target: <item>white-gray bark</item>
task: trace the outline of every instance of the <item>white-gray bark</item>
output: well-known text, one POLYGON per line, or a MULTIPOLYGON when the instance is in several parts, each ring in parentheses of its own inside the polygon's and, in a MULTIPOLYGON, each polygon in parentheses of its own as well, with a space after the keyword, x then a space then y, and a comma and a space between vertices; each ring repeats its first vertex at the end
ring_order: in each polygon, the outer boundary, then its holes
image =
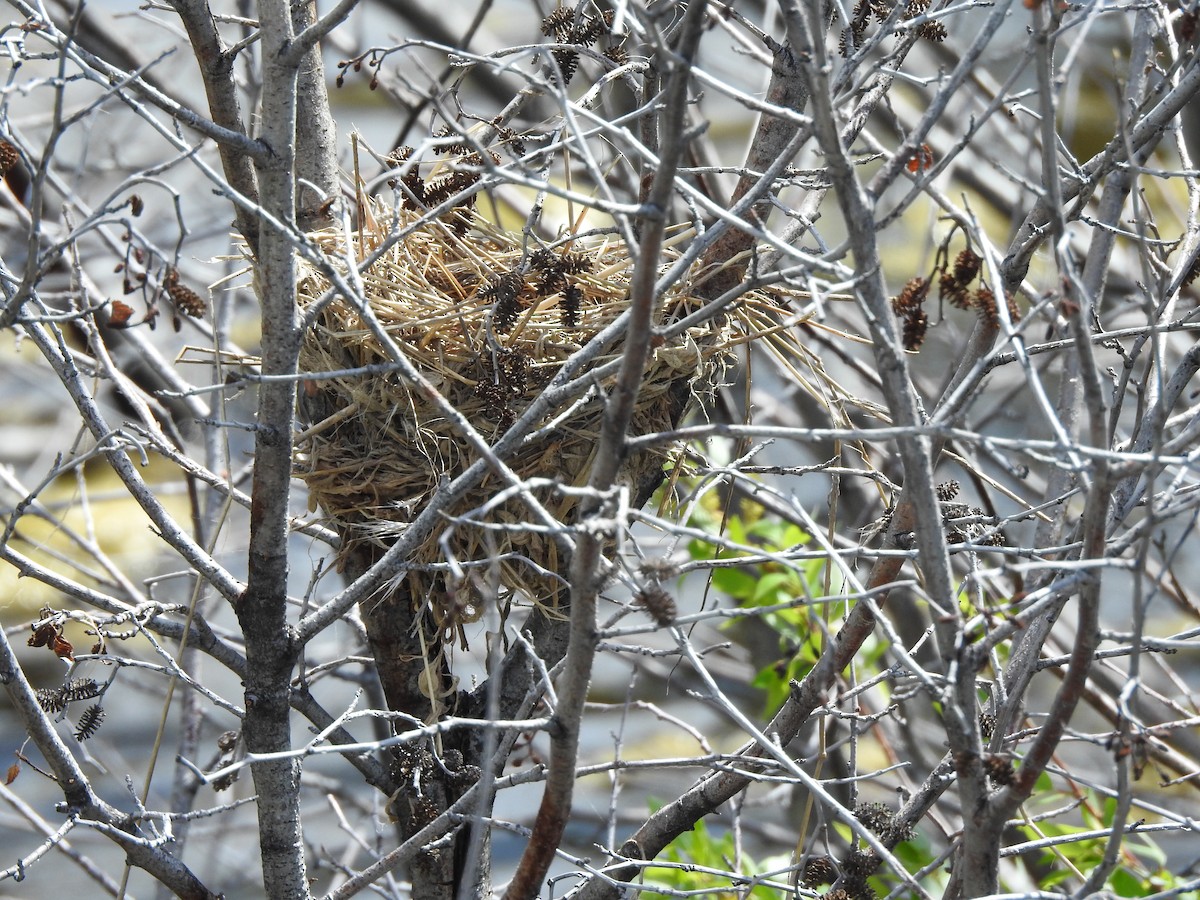
POLYGON ((643 2, 541 8, 524 0, 484 0, 454 22, 433 5, 175 0, 136 22, 96 9, 9 0, 0 124, 3 328, 17 350, 0 354, 0 579, 14 599, 0 644, 6 735, 23 733, 0 798, 25 823, 0 874, 47 893, 346 898, 368 892, 433 900, 717 892, 962 898, 1021 892, 1066 898, 1137 889, 1170 897, 1197 889, 1171 841, 1189 838, 1197 779, 1196 676, 1177 653, 1196 649, 1196 278, 1200 263, 1200 194, 1193 164, 1200 16, 1187 6, 863 0, 850 4, 643 2), (396 457, 435 473, 421 496, 393 493, 388 445, 393 440, 396 457), (345 313, 338 363, 301 365, 303 343, 330 337, 333 309, 345 313), (344 442, 336 466, 315 474, 314 435, 344 442), (678 374, 696 353, 721 363, 697 382, 678 374), (361 507, 336 511, 339 484, 361 507))

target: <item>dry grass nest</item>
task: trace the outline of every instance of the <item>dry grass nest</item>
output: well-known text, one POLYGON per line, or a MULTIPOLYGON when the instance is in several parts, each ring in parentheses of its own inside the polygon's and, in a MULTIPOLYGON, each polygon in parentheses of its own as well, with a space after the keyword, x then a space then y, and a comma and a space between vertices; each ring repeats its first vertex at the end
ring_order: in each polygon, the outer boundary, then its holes
MULTIPOLYGON (((417 212, 376 210, 377 219, 392 226, 355 233, 348 253, 346 233, 335 229, 313 235, 330 259, 379 257, 361 275, 372 315, 436 390, 488 441, 498 438, 545 388, 567 359, 627 309, 632 262, 622 241, 602 236, 534 247, 522 234, 504 232, 477 218, 420 219, 417 212), (402 239, 383 244, 398 223, 402 239)), ((300 368, 314 376, 301 391, 301 410, 308 424, 298 439, 298 475, 344 537, 343 555, 365 542, 388 547, 440 488, 474 461, 475 451, 443 411, 398 374, 319 375, 390 362, 390 357, 358 307, 340 297, 328 298, 329 280, 314 268, 303 268, 297 285, 301 307, 316 314, 301 347, 300 368)), ((497 588, 552 607, 563 584, 557 575, 561 561, 553 535, 519 498, 496 499, 508 485, 491 471, 470 495, 447 513, 446 524, 411 555, 406 577, 413 602, 433 611, 447 641, 481 613, 479 598, 497 588)), ((644 435, 672 427, 689 395, 705 393, 720 379, 739 335, 736 315, 683 332, 652 350, 630 432, 644 435)), ((508 464, 518 477, 574 486, 585 484, 596 447, 608 377, 597 377, 595 388, 565 409, 554 410, 508 464)), ((635 490, 663 469, 663 455, 643 452, 625 461, 622 478, 635 490)), ((558 522, 569 522, 577 495, 542 486, 533 493, 558 522)), ((667 318, 699 305, 682 284, 666 297, 667 318)), ((592 370, 621 356, 620 339, 593 363, 592 370)))

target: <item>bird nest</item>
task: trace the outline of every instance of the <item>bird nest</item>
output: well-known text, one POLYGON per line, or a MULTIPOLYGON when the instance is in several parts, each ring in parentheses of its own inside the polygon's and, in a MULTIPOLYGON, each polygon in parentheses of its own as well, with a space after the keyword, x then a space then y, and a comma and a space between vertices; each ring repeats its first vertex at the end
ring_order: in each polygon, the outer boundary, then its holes
MULTIPOLYGON (((462 211, 442 219, 376 209, 364 229, 352 236, 333 229, 312 235, 330 259, 375 258, 360 274, 370 313, 330 290, 330 280, 314 267, 304 266, 298 281, 298 302, 312 320, 303 340, 299 366, 310 376, 301 393, 301 411, 307 423, 298 440, 297 472, 344 537, 343 555, 364 542, 388 547, 443 486, 473 463, 479 454, 445 407, 397 372, 383 332, 455 411, 490 444, 544 391, 566 361, 628 308, 632 262, 623 241, 601 236, 532 247, 526 235, 505 232, 462 211), (375 217, 392 228, 370 227, 375 217)), ((468 495, 447 511, 444 524, 406 560, 408 587, 414 602, 432 609, 447 641, 481 613, 480 585, 491 584, 552 607, 563 584, 555 530, 492 470, 468 495)), ((569 523, 579 495, 569 489, 586 483, 597 446, 606 393, 624 345, 620 337, 591 362, 592 389, 562 408, 548 411, 508 465, 556 522, 569 523)), ((642 435, 672 428, 688 396, 711 388, 729 362, 729 324, 708 323, 663 341, 651 351, 629 432, 642 435)), ((661 452, 641 452, 625 460, 621 479, 632 488, 652 482, 665 463, 661 452)), ((680 286, 664 299, 668 319, 699 303, 680 286)))

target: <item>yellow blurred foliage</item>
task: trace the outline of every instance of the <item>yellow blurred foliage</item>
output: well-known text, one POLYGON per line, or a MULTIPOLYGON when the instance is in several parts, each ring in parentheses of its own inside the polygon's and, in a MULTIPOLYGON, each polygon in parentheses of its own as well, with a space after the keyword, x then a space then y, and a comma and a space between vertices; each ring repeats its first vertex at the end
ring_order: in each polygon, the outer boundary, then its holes
MULTIPOLYGON (((65 578, 99 590, 110 590, 111 582, 104 566, 115 567, 136 584, 149 571, 153 559, 164 549, 144 511, 129 494, 114 471, 100 459, 87 464, 83 481, 70 474, 61 476, 45 488, 20 519, 10 539, 11 549, 65 578)), ((34 617, 42 606, 60 607, 61 593, 31 576, 21 577, 16 567, 0 560, 0 620, 9 625, 34 617)), ((140 474, 154 488, 165 508, 186 527, 189 511, 183 480, 174 466, 152 456, 150 465, 140 474)))

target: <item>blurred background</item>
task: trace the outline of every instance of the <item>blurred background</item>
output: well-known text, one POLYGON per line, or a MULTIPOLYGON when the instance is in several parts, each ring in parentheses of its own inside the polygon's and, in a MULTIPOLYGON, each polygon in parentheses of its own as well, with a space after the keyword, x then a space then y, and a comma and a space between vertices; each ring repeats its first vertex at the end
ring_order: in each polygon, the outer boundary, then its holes
MULTIPOLYGON (((47 240, 60 240, 93 215, 104 221, 76 245, 79 256, 43 274, 40 292, 52 311, 70 310, 83 272, 96 295, 127 304, 135 327, 104 330, 116 367, 152 399, 149 413, 209 472, 247 493, 255 396, 236 376, 258 352, 257 305, 221 187, 161 137, 162 116, 139 114, 82 81, 62 91, 63 115, 87 114, 61 135, 42 209, 47 240), (180 316, 161 300, 162 273, 169 265, 212 309, 203 319, 180 316)), ((113 594, 186 605, 197 586, 101 457, 77 464, 96 449, 72 402, 35 348, 11 330, 0 333, 0 500, 8 545, 43 566, 113 594)), ((453 96, 480 121, 498 113, 524 83, 497 64, 464 71, 440 47, 455 46, 481 56, 540 43, 543 7, 516 0, 465 5, 369 0, 324 44, 347 187, 354 167, 349 135, 361 135, 363 177, 382 185, 380 158, 402 144, 420 145, 441 123, 432 87, 462 79, 453 96)), ((656 805, 672 799, 703 771, 695 758, 734 751, 746 736, 700 695, 694 674, 677 663, 670 634, 646 631, 599 658, 581 762, 627 762, 583 779, 569 833, 571 852, 598 863, 656 805)), ((1031 204, 1040 178, 1025 9, 1016 9, 927 139, 933 160, 954 156, 916 201, 905 199, 915 179, 898 179, 879 203, 897 213, 879 235, 890 290, 931 271, 950 225, 934 193, 968 209, 1002 251, 1031 204), (1003 96, 1004 113, 973 124, 995 96, 1003 96)), ((198 733, 185 740, 178 727, 185 690, 172 695, 161 668, 151 676, 117 672, 102 729, 76 742, 73 707, 60 726, 109 802, 132 808, 148 774, 151 748, 161 745, 146 806, 168 807, 177 746, 194 747, 194 766, 211 770, 237 718, 218 704, 204 703, 198 733)), ((944 735, 928 702, 910 702, 888 738, 866 737, 865 719, 916 688, 901 676, 788 748, 809 759, 823 740, 840 796, 896 805, 944 752, 944 735), (913 775, 900 768, 855 787, 853 777, 908 761, 913 775)), ((694 118, 707 124, 695 164, 715 196, 729 196, 758 118, 742 96, 762 97, 769 74, 745 27, 717 23, 703 43, 699 64, 714 84, 697 101, 694 118)), ((1064 156, 1085 162, 1114 136, 1133 16, 1114 10, 1062 35, 1060 134, 1064 156)), ((305 765, 305 811, 313 877, 326 888, 395 842, 384 801, 333 756, 314 756, 305 765)), ((189 109, 206 110, 204 93, 175 15, 163 5, 104 1, 87 5, 77 19, 78 45, 145 79, 189 109)), ((688 633, 724 692, 755 718, 777 705, 803 638, 801 621, 714 617, 699 620, 688 633)), ((1160 709, 1182 723, 1197 715, 1196 586, 1200 584, 1193 509, 1156 529, 1170 588, 1153 608, 1153 633, 1179 641, 1168 663, 1148 660, 1144 674, 1160 709)), ((901 143, 989 10, 981 4, 947 20, 948 40, 921 44, 854 148, 868 178, 901 143)), ((816 827, 802 789, 767 783, 709 829, 734 836, 728 866, 744 854, 766 870, 786 869, 801 827, 816 827)), ((95 657, 72 664, 24 643, 41 611, 80 607, 53 587, 0 562, 0 616, 34 686, 53 690, 66 676, 107 681, 114 668, 95 657)), ((57 61, 22 52, 37 36, 21 30, 21 7, 8 5, 1 122, 25 147, 42 148, 55 116, 57 61)), ((825 425, 828 415, 777 360, 741 358, 733 382, 702 417, 792 426, 825 425)), ((142 476, 182 524, 203 518, 215 557, 237 577, 245 576, 247 514, 157 454, 147 454, 142 476)), ((185 860, 230 899, 260 895, 254 806, 248 803, 231 812, 190 822, 185 860)), ((771 573, 758 563, 709 581, 704 548, 645 527, 637 538, 638 555, 664 565, 679 615, 744 605, 746 585, 771 573)), ((107 838, 75 828, 67 857, 51 854, 23 882, 0 881, 0 896, 99 895, 102 883, 88 869, 120 874, 121 858, 107 838)), ((62 794, 29 760, 0 795, 0 868, 30 851, 62 822, 54 807, 62 794)), ((763 497, 726 491, 697 504, 695 523, 719 528, 729 509, 753 524, 795 504, 827 527, 832 484, 828 477, 776 471, 763 497)), ((839 337, 866 333, 854 305, 832 295, 810 340, 828 378, 851 398, 878 398, 877 377, 865 346, 839 337)), ((1017 365, 994 372, 969 427, 996 437, 1047 437, 1017 365)), ((1146 327, 1148 275, 1136 240, 1118 245, 1102 304, 1105 330, 1146 327)), ((974 324, 972 312, 941 308, 912 367, 924 399, 936 401, 974 324)), ((342 586, 325 533, 294 534, 291 593, 302 608, 330 597, 342 586)), ((7 271, 21 277, 29 250, 27 201, 17 172, 3 200, 1 251, 7 271)), ((1064 767, 1100 777, 1112 767, 1102 736, 1113 727, 1094 710, 1080 713, 1064 767)), ((371 689, 367 665, 344 664, 314 678, 314 692, 335 716, 371 689)), ((851 538, 885 511, 881 491, 865 479, 845 479, 837 528, 851 538)), ((1163 234, 1177 235, 1191 215, 1188 180, 1162 178, 1144 192, 1163 234)), ((1105 575, 1106 627, 1126 633, 1145 559, 1105 575)), ((776 442, 755 452, 754 465, 809 467, 847 452, 831 441, 776 442)), ((819 179, 820 155, 810 148, 795 160, 792 184, 779 192, 771 228, 780 233, 819 179)), ((1055 309, 1036 294, 1056 290, 1052 267, 1039 259, 1031 272, 1029 340, 1046 340, 1056 327, 1055 309)), ((978 465, 1031 497, 1046 476, 1024 457, 999 450, 978 465)), ((363 652, 360 622, 332 627, 306 654, 309 668, 363 652)), ((483 654, 499 623, 490 612, 467 635, 472 652, 455 651, 460 680, 485 677, 483 654)), ((804 248, 818 253, 845 240, 835 198, 823 199, 804 248)), ((243 702, 237 679, 198 655, 188 671, 230 707, 243 702)), ((542 787, 533 783, 501 792, 496 818, 528 824, 542 787)), ((1177 811, 1195 803, 1187 783, 1157 790, 1148 783, 1184 775, 1163 769, 1146 775, 1147 797, 1177 811)), ((914 597, 899 596, 896 621, 907 646, 917 642, 930 621, 914 597)), ((0 704, 0 760, 16 764, 26 741, 6 702, 0 704)), ((1177 833, 1158 841, 1175 871, 1196 871, 1195 836, 1177 833)), ((120 386, 96 380, 95 391, 112 423, 138 420, 120 386)), ((135 637, 114 643, 121 658, 159 663, 178 648, 135 637)), ((201 593, 200 608, 223 637, 237 644, 236 620, 218 598, 201 593)), ((235 2, 220 11, 228 40, 251 32, 252 4, 235 2)), ((525 846, 523 836, 496 831, 497 883, 525 846)), ((745 446, 711 438, 696 471, 730 462, 745 446)), ((543 96, 512 127, 536 134, 557 111, 543 96)), ((248 777, 222 793, 200 787, 198 809, 250 797, 248 777)), ((737 11, 769 34, 781 34, 773 6, 750 2, 737 11)), ((630 593, 618 586, 607 593, 601 624, 629 617, 630 593)), ((1117 663, 1097 667, 1095 690, 1115 697, 1126 674, 1117 663)), ((1194 723, 1170 733, 1183 761, 1200 758, 1194 723)), ((64 636, 81 654, 95 639, 82 615, 65 624, 64 636)), ((933 815, 918 840, 935 847, 956 829, 953 820, 933 815)), ((1003 519, 1021 511, 1011 492, 989 491, 988 512, 1003 519)), ((533 737, 510 768, 530 767, 545 753, 544 737, 533 737)), ((1007 527, 1010 545, 1028 544, 1036 521, 1025 517, 1007 527)), ((569 223, 570 209, 551 198, 543 225, 550 230, 569 223)), ((1161 336, 1163 352, 1179 354, 1195 340, 1187 330, 1161 336)), ((1116 341, 1098 348, 1116 378, 1124 356, 1116 341)), ((241 73, 249 110, 261 89, 251 64, 241 73)), ((871 422, 867 405, 846 400, 846 424, 871 422)), ((881 456, 869 461, 881 476, 900 481, 896 460, 881 456)), ((532 204, 533 192, 508 184, 502 204, 532 204)), ((982 482, 964 480, 963 503, 983 503, 982 482)), ((128 896, 150 896, 155 888, 135 870, 128 896)), ((321 525, 296 484, 295 515, 321 525)), ((1167 143, 1151 165, 1177 169, 1181 162, 1167 143)), ((628 186, 616 149, 607 148, 615 185, 628 186)), ((746 539, 767 546, 786 537, 780 533, 753 532, 746 539)), ((1170 486, 1184 494, 1195 487, 1194 467, 1170 486)), ((64 26, 78 10, 63 4, 50 10, 64 26)), ((201 143, 196 157, 215 167, 212 144, 201 143)), ((66 327, 65 336, 84 355, 85 336, 66 327)), ((1179 316, 1195 312, 1195 293, 1186 290, 1179 316)), ((1056 684, 1048 676, 1034 695, 1044 703, 1056 684)), ((871 652, 894 663, 885 636, 871 652)), ((632 102, 615 91, 606 114, 632 102)), ((830 584, 818 565, 807 588, 830 584)), ((1083 774, 1075 807, 1089 806, 1083 774)), ((1056 386, 1058 371, 1047 363, 1046 384, 1056 386)), ((586 68, 571 93, 589 89, 586 68)), ((1053 648, 1069 651, 1068 633, 1053 648)), ((297 720, 296 742, 309 738, 297 720)))

